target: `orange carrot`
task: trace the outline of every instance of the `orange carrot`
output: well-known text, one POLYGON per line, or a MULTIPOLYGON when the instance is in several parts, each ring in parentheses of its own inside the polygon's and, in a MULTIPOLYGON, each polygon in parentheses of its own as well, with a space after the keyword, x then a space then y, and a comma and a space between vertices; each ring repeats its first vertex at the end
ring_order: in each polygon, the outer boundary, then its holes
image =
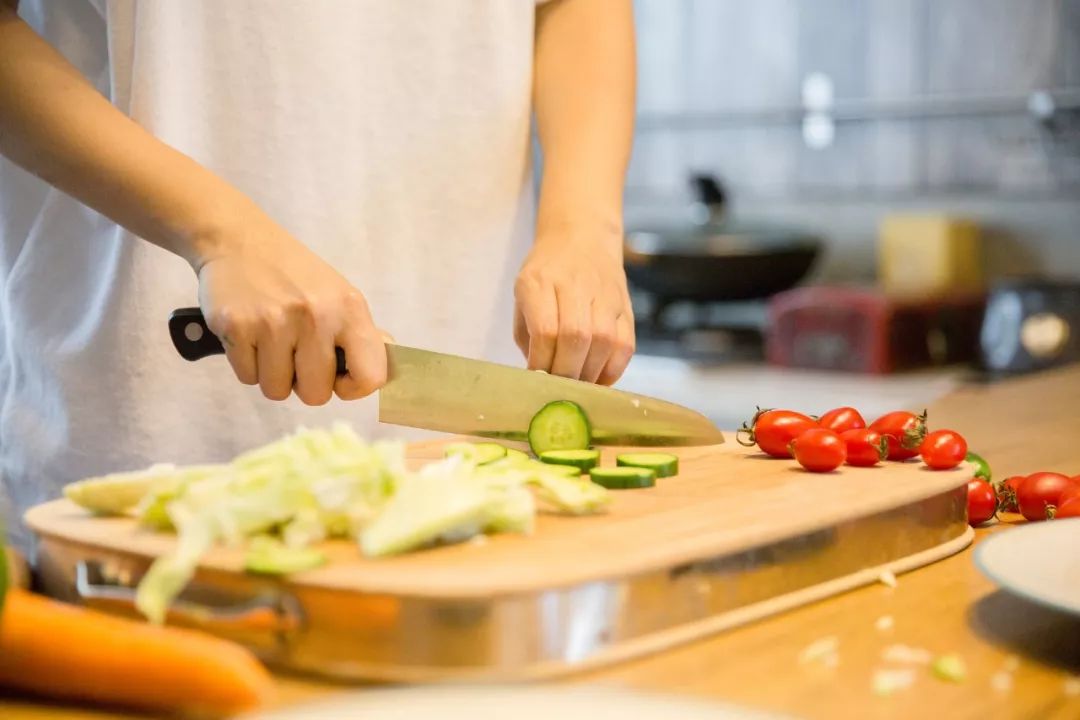
POLYGON ((0 621, 0 686, 58 699, 89 701, 154 711, 215 716, 225 716, 256 708, 264 704, 272 692, 272 678, 254 656, 241 646, 189 630, 153 626, 50 600, 17 588, 10 589, 0 621))

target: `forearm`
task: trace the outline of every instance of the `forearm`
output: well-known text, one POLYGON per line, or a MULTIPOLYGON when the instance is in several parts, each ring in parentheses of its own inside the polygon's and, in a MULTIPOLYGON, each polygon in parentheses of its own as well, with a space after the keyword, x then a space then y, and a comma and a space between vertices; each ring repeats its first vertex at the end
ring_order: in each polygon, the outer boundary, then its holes
POLYGON ((538 221, 538 235, 575 233, 578 228, 588 228, 590 236, 603 236, 621 245, 623 185, 632 142, 635 86, 635 60, 632 0, 554 0, 538 10, 535 53, 534 99, 538 134, 544 158, 538 221))
POLYGON ((0 154, 140 236, 185 258, 196 268, 216 253, 221 227, 250 200, 190 158, 160 142, 108 102, 72 66, 5 5, 0 2, 0 154))

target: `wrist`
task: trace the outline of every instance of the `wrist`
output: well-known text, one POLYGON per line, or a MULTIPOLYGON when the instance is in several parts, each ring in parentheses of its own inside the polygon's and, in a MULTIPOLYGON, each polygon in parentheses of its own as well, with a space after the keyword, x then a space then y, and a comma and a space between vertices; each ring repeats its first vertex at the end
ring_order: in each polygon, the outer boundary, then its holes
POLYGON ((180 254, 187 260, 197 274, 206 263, 222 257, 247 253, 252 227, 259 224, 256 217, 261 211, 250 199, 238 192, 231 192, 218 196, 211 201, 200 203, 198 212, 190 222, 186 223, 180 234, 182 238, 180 254))
POLYGON ((544 212, 542 208, 537 218, 536 235, 536 244, 568 242, 593 245, 603 249, 621 252, 624 240, 624 233, 621 213, 582 212, 568 213, 544 212))

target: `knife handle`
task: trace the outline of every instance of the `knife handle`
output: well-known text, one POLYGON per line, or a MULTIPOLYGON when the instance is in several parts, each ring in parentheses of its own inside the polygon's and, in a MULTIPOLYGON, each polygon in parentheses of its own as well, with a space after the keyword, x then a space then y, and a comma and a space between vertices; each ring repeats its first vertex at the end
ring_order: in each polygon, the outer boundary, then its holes
MULTIPOLYGON (((218 337, 209 329, 202 311, 198 307, 178 309, 172 312, 169 319, 169 330, 172 341, 179 354, 188 361, 195 361, 213 355, 225 354, 225 349, 218 337)), ((338 376, 347 374, 346 358, 343 349, 335 347, 337 366, 338 376)))

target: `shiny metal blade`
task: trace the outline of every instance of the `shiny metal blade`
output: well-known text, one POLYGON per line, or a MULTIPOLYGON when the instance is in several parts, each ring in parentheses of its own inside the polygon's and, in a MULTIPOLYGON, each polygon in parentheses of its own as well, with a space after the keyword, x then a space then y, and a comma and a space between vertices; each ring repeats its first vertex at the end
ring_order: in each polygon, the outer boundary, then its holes
POLYGON ((548 402, 567 399, 582 406, 593 428, 594 445, 657 446, 681 446, 712 445, 724 442, 724 435, 702 414, 672 403, 588 383, 502 365, 390 344, 388 349, 389 381, 379 393, 379 420, 385 423, 492 439, 526 440, 531 417, 548 402))

